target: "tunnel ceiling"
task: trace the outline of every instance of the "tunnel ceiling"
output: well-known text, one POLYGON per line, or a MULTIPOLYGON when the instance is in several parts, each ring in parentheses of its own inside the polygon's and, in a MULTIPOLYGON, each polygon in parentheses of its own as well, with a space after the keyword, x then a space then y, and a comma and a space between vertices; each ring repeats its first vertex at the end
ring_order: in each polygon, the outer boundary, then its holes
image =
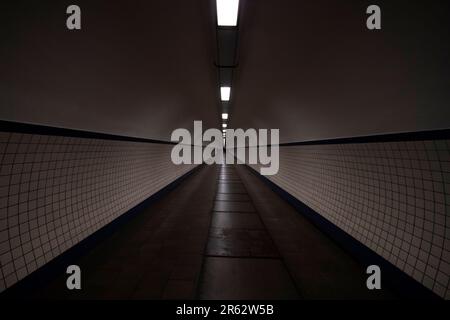
MULTIPOLYGON (((229 128, 280 128, 281 142, 298 141, 450 127, 448 40, 448 6, 444 0, 414 4, 409 1, 377 1, 382 8, 382 31, 368 31, 365 26, 367 1, 282 0, 240 1, 238 53, 231 92, 229 128)), ((192 1, 80 1, 76 3, 82 8, 82 31, 69 31, 65 28, 66 8, 70 3, 50 1, 12 1, 2 4, 0 12, 1 26, 0 119, 167 140, 173 129, 180 127, 190 128, 194 119, 204 120, 204 127, 219 127, 220 105, 217 70, 215 66, 216 50, 214 0, 192 1)))
POLYGON ((214 27, 212 18, 213 10, 209 1, 193 2, 180 0, 170 1, 75 1, 81 8, 82 28, 79 32, 66 30, 66 7, 71 3, 64 1, 12 1, 1 5, 0 16, 1 26, 0 119, 49 125, 125 135, 168 140, 173 129, 180 127, 191 128, 194 119, 203 119, 205 127, 219 127, 219 113, 216 70, 214 66, 214 27))
POLYGON ((234 97, 231 114, 231 127, 280 128, 281 141, 298 141, 377 134, 381 133, 423 130, 450 127, 450 91, 448 87, 450 80, 448 56, 450 49, 448 38, 448 5, 442 1, 423 1, 419 4, 414 4, 410 1, 376 1, 382 9, 382 31, 370 31, 366 29, 366 8, 372 2, 362 1, 308 1, 268 0, 264 1, 245 1, 241 7, 239 50, 239 66, 236 73, 234 97))

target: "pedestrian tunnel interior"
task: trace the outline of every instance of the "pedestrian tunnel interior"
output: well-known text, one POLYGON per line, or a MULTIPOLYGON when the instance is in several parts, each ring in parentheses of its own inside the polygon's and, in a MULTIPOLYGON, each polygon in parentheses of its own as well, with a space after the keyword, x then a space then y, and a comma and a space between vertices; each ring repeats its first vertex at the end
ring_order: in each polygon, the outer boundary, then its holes
POLYGON ((37 3, 11 2, 0 9, 0 207, 0 297, 8 299, 322 299, 450 299, 450 79, 447 4, 380 0, 381 29, 369 29, 367 0, 348 3, 327 0, 305 1, 272 0, 132 1, 79 1, 70 11, 65 4, 42 0, 37 3), (70 270, 81 273, 81 289, 70 279, 70 270), (218 143, 211 153, 204 152, 213 140, 218 143), (247 135, 241 140, 231 136, 238 131, 247 135), (225 161, 209 164, 219 154, 225 161))

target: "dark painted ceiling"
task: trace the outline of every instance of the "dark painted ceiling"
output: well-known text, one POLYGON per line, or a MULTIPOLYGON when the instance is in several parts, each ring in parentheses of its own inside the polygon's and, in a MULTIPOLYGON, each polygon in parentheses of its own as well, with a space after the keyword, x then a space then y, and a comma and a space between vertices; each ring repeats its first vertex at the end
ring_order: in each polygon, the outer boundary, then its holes
MULTIPOLYGON (((297 141, 450 127, 449 19, 447 1, 422 1, 418 5, 408 1, 376 1, 382 8, 382 31, 368 31, 365 26, 367 1, 309 0, 241 0, 238 55, 239 59, 232 90, 231 127, 280 128, 282 141, 297 141)), ((217 127, 219 123, 219 104, 217 71, 214 66, 216 45, 214 27, 213 0, 192 1, 180 0, 80 1, 73 2, 82 8, 82 31, 68 31, 65 27, 67 1, 3 1, 0 5, 0 119, 10 120, 157 139, 169 139, 172 130, 179 127, 191 127, 194 119, 203 120, 205 127, 217 127)))

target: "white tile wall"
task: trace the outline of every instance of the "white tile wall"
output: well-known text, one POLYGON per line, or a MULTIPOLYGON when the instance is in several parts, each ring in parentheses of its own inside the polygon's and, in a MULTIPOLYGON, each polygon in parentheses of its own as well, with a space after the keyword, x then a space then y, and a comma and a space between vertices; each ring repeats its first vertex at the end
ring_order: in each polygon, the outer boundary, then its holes
POLYGON ((193 168, 194 165, 173 165, 170 158, 171 145, 140 142, 133 142, 0 132, 0 292, 7 288, 147 198, 193 168))
MULTIPOLYGON (((389 261, 440 296, 450 300, 449 278, 450 274, 450 140, 445 140, 427 141, 346 144, 290 146, 280 147, 280 169, 277 175, 267 177, 282 188, 389 261)), ((257 170, 258 165, 251 165, 257 170)))

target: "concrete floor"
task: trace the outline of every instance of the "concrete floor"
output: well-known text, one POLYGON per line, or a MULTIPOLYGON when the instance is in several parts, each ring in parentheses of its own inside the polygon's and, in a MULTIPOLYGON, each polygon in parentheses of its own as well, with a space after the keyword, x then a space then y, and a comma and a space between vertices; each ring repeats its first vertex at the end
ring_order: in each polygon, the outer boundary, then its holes
POLYGON ((366 299, 393 298, 392 294, 386 290, 370 291, 366 288, 365 266, 361 266, 247 169, 243 166, 226 166, 205 166, 194 173, 166 196, 149 206, 76 262, 82 269, 82 290, 66 290, 66 274, 55 277, 50 283, 29 293, 30 298, 82 299, 331 299, 362 298, 366 299))

